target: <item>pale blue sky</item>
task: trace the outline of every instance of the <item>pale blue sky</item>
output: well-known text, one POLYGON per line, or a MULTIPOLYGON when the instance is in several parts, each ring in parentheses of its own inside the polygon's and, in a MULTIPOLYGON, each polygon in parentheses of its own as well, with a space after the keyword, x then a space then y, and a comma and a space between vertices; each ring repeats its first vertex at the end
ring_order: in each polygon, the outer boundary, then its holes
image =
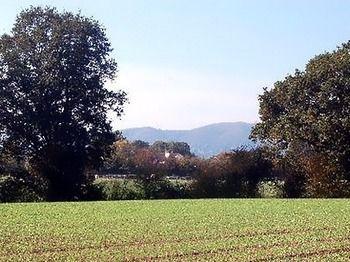
POLYGON ((350 39, 349 15, 350 11, 350 1, 332 0, 325 1, 317 0, 236 1, 232 0, 109 0, 60 0, 54 1, 0 0, 0 33, 8 32, 18 12, 29 5, 49 5, 72 11, 81 10, 82 14, 96 18, 106 27, 108 35, 115 50, 113 54, 119 63, 118 79, 110 85, 126 90, 129 94, 130 102, 122 119, 114 122, 116 128, 147 126, 169 129, 187 129, 215 122, 232 121, 241 121, 254 122, 258 120, 258 109, 257 96, 264 86, 269 86, 297 68, 302 69, 307 61, 315 55, 334 48, 338 45, 350 39))

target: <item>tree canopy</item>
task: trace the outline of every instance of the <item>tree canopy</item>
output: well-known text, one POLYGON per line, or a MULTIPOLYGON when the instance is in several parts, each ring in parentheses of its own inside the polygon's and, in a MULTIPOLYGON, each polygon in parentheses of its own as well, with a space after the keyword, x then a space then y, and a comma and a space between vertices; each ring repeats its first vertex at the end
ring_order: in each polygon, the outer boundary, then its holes
POLYGON ((305 155, 319 155, 334 167, 331 172, 348 176, 350 172, 350 41, 337 48, 336 50, 319 55, 309 61, 304 71, 297 70, 293 75, 287 76, 284 80, 276 82, 271 90, 265 88, 264 93, 259 97, 260 105, 260 116, 261 122, 256 125, 252 132, 252 137, 272 149, 282 158, 292 152, 297 152, 305 155))
POLYGON ((184 156, 192 156, 190 146, 185 142, 172 142, 174 141, 169 142, 159 141, 155 141, 151 146, 154 150, 162 153, 167 152, 180 154, 184 156))
POLYGON ((54 8, 32 7, 21 12, 18 16, 10 34, 3 34, 0 39, 0 144, 2 149, 15 148, 34 171, 48 179, 50 199, 71 199, 77 196, 86 182, 86 172, 89 167, 95 167, 106 152, 107 146, 115 140, 107 113, 113 110, 118 117, 122 114, 126 96, 125 92, 108 90, 105 86, 106 81, 114 79, 118 64, 111 57, 111 45, 106 36, 105 30, 98 21, 68 12, 59 12, 54 8))

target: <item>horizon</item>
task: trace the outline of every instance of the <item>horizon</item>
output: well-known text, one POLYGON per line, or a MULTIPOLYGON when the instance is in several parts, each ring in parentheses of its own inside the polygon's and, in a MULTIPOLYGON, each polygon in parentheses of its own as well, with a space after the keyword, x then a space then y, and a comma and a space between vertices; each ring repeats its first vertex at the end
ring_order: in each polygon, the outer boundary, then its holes
POLYGON ((210 123, 195 127, 187 129, 170 129, 158 128, 150 126, 141 126, 129 127, 121 129, 119 130, 121 131, 134 129, 138 129, 149 128, 158 130, 163 131, 190 131, 192 130, 210 126, 224 124, 246 124, 253 125, 257 123, 246 122, 242 121, 233 121, 231 122, 222 122, 210 123))
POLYGON ((221 0, 223 1, 153 1, 151 6, 148 1, 100 1, 97 7, 95 1, 6 0, 2 2, 0 20, 0 34, 9 32, 19 11, 32 5, 39 6, 47 5, 76 13, 80 10, 82 15, 96 18, 106 29, 106 33, 114 49, 113 56, 118 63, 119 70, 117 80, 107 85, 111 88, 118 88, 127 91, 130 103, 126 107, 121 120, 113 119, 113 129, 122 129, 146 126, 168 130, 188 130, 211 123, 240 121, 252 123, 258 122, 258 95, 262 93, 263 87, 272 87, 273 83, 294 72, 296 68, 303 70, 308 60, 321 53, 333 50, 342 43, 349 40, 350 28, 343 26, 347 22, 350 2, 338 1, 274 1, 254 2, 221 0))

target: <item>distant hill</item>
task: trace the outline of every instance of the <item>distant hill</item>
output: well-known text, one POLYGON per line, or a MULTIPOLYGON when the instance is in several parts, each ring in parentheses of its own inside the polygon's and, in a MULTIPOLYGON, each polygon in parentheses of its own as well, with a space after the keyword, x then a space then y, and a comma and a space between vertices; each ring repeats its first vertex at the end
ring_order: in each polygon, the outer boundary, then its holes
POLYGON ((253 124, 242 122, 228 122, 226 123, 217 123, 189 130, 163 130, 150 127, 133 128, 122 130, 123 135, 130 141, 137 140, 142 140, 152 144, 154 142, 158 140, 167 141, 187 142, 191 147, 192 152, 199 156, 208 157, 215 155, 221 152, 226 151, 242 146, 254 146, 253 142, 248 139, 253 124))

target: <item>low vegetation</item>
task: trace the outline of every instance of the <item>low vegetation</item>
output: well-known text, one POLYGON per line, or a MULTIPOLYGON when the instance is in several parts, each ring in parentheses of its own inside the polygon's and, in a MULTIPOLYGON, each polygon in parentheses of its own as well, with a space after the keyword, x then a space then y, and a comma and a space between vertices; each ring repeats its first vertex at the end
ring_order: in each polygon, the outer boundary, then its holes
POLYGON ((0 260, 9 261, 22 259, 36 261, 57 260, 104 261, 108 260, 151 261, 221 261, 225 260, 238 261, 266 261, 286 259, 306 259, 314 261, 345 261, 349 256, 349 237, 350 223, 348 217, 350 206, 347 200, 219 200, 190 200, 95 202, 4 204, 0 204, 0 260))

